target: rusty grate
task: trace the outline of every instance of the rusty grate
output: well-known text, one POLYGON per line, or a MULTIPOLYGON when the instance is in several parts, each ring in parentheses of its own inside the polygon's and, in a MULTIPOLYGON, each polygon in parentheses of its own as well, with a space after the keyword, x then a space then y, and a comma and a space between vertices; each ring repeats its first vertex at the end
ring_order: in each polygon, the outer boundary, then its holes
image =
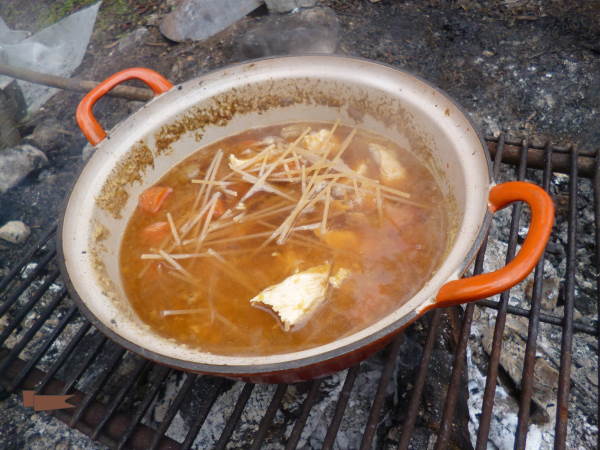
MULTIPOLYGON (((54 238, 56 227, 51 227, 38 244, 31 248, 0 283, 0 319, 5 317, 0 334, 0 380, 6 392, 17 396, 21 389, 33 389, 40 393, 67 393, 75 395, 75 408, 52 413, 64 422, 112 448, 157 449, 189 449, 230 381, 210 378, 211 388, 201 400, 182 442, 177 442, 165 434, 198 380, 209 378, 192 374, 184 374, 176 392, 170 393, 169 406, 157 427, 146 426, 142 420, 161 388, 176 371, 150 362, 129 353, 106 339, 82 316, 71 302, 64 287, 55 282, 61 278, 55 263, 56 253, 54 238), (44 327, 47 331, 33 349, 23 358, 24 350, 44 327), (83 392, 77 389, 80 380, 91 376, 93 380, 83 392), (119 385, 108 397, 104 389, 110 383, 119 385), (72 366, 67 376, 57 376, 66 366, 72 366), (83 341, 87 341, 85 353, 78 350, 83 341), (63 345, 57 349, 56 342, 60 337, 63 345)), ((498 176, 502 163, 516 166, 516 179, 526 179, 531 172, 542 178, 544 189, 549 190, 554 174, 560 172, 568 175, 568 225, 566 250, 567 264, 564 280, 564 312, 562 316, 543 313, 541 307, 544 260, 536 267, 529 309, 509 304, 509 292, 503 293, 498 300, 486 299, 459 311, 459 335, 454 349, 451 375, 443 406, 440 411, 435 449, 448 448, 455 418, 460 383, 465 371, 468 342, 475 308, 492 308, 497 312, 477 435, 476 449, 486 448, 494 406, 502 342, 507 316, 514 315, 527 318, 528 330, 520 390, 518 424, 513 447, 525 449, 530 420, 537 344, 544 323, 557 327, 562 335, 554 447, 562 450, 566 447, 569 418, 573 340, 574 333, 600 336, 593 322, 574 321, 575 281, 578 234, 577 230, 578 186, 581 177, 593 178, 594 192, 593 216, 596 236, 595 254, 596 268, 600 259, 600 160, 592 153, 579 152, 574 148, 557 148, 550 145, 536 146, 509 140, 502 136, 487 139, 494 161, 494 175, 498 176)), ((441 322, 448 311, 436 310, 418 322, 427 330, 420 361, 417 366, 397 447, 402 449, 410 448, 441 322)), ((352 443, 363 450, 372 447, 386 407, 386 393, 391 380, 398 374, 395 370, 402 339, 400 335, 386 350, 384 362, 360 442, 352 443)), ((361 366, 356 366, 348 370, 336 400, 336 405, 322 443, 324 449, 334 448, 342 420, 349 407, 349 400, 361 366)), ((289 435, 279 444, 287 449, 296 448, 324 381, 316 380, 303 385, 306 394, 289 435)), ((247 446, 253 449, 262 448, 290 385, 278 385, 264 410, 257 429, 247 446)), ((242 419, 242 414, 255 388, 251 383, 242 387, 213 447, 225 449, 242 419)), ((513 258, 519 241, 518 230, 523 211, 521 205, 514 205, 512 213, 506 260, 513 258)), ((482 272, 488 243, 487 238, 474 264, 474 273, 482 272)))

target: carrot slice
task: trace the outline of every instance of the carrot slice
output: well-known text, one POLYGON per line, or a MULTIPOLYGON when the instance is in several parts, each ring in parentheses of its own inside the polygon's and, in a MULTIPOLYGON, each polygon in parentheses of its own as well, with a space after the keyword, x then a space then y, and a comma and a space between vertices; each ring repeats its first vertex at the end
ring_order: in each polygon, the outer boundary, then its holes
POLYGON ((170 227, 168 222, 162 221, 153 223, 145 227, 141 232, 141 236, 144 243, 151 245, 158 245, 169 235, 170 231, 170 227))
POLYGON ((173 189, 169 187, 161 186, 154 186, 142 192, 139 198, 139 207, 145 211, 153 214, 158 212, 168 196, 172 193, 173 189))
POLYGON ((226 208, 225 204, 221 198, 217 198, 215 208, 213 214, 213 218, 216 219, 222 216, 225 212, 227 208, 226 208))

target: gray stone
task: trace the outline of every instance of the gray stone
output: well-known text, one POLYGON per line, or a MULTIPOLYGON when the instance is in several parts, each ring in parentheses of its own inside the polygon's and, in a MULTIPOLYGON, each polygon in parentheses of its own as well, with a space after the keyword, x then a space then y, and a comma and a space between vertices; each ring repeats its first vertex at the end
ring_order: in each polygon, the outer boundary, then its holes
POLYGON ((45 167, 48 163, 48 159, 43 152, 31 145, 27 144, 23 144, 12 148, 8 148, 0 151, 0 194, 5 192, 22 181, 25 177, 35 170, 45 167))
POLYGON ((59 147, 63 141, 64 135, 68 134, 63 125, 57 120, 53 118, 47 118, 35 126, 33 133, 25 138, 24 139, 25 142, 32 142, 37 147, 45 151, 53 150, 59 147))
POLYGON ((307 8, 315 6, 318 2, 318 0, 265 0, 266 5, 271 13, 286 13, 298 8, 307 8))
POLYGON ((137 47, 145 40, 149 33, 149 30, 145 27, 140 27, 122 38, 118 42, 117 47, 117 51, 122 53, 133 49, 137 47))
POLYGON ((31 232, 29 227, 21 221, 9 221, 0 228, 0 239, 10 242, 14 244, 19 244, 25 241, 29 236, 31 232))
POLYGON ((262 0, 183 0, 172 13, 166 16, 160 26, 161 33, 171 41, 180 42, 187 40, 203 40, 215 34, 233 24, 261 5, 262 0))
POLYGON ((295 14, 268 16, 258 22, 246 32, 244 38, 239 41, 237 51, 242 58, 254 58, 267 56, 306 53, 334 53, 337 49, 339 37, 339 25, 336 13, 330 8, 324 6, 303 10, 295 14))

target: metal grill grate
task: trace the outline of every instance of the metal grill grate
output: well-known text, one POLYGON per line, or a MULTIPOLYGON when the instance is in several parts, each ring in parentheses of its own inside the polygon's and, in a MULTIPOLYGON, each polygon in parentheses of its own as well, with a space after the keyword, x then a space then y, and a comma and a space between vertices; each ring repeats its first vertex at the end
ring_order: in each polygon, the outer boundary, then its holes
MULTIPOLYGON (((56 251, 53 237, 57 228, 52 226, 37 245, 28 251, 0 283, 0 318, 6 317, 0 339, 0 379, 6 391, 15 395, 22 389, 33 389, 40 393, 74 393, 76 408, 54 412, 57 417, 95 439, 115 448, 164 449, 190 449, 221 393, 230 385, 226 380, 212 379, 212 390, 202 399, 183 442, 177 442, 164 435, 198 378, 209 378, 187 373, 172 398, 162 421, 155 430, 141 422, 161 388, 176 371, 149 362, 118 347, 95 330, 70 301, 64 288, 56 287, 59 272, 55 263, 56 251), (47 332, 25 359, 19 357, 44 326, 47 332), (93 378, 83 393, 76 389, 78 382, 87 377, 93 378), (108 383, 118 384, 119 388, 108 397, 102 392, 108 383), (84 340, 88 349, 80 359, 76 357, 84 340), (55 345, 59 336, 64 344, 60 349, 55 345)), ((574 321, 575 282, 577 239, 577 206, 578 176, 594 178, 595 258, 600 261, 600 176, 600 160, 592 153, 578 153, 576 149, 529 145, 525 142, 513 142, 501 137, 487 139, 494 160, 494 175, 498 175, 502 163, 516 165, 517 179, 526 179, 529 169, 543 170, 543 187, 548 190, 555 172, 567 173, 569 177, 567 259, 563 317, 541 313, 543 259, 536 267, 530 309, 509 305, 509 292, 502 293, 499 300, 485 300, 467 306, 460 316, 460 332, 453 356, 452 372, 437 432, 436 449, 446 448, 449 444, 458 399, 459 387, 465 370, 467 347, 475 308, 494 308, 497 313, 477 438, 477 449, 486 448, 494 405, 502 341, 508 314, 528 318, 528 333, 524 361, 515 448, 525 449, 530 419, 536 349, 542 322, 561 328, 562 338, 555 432, 555 448, 565 449, 567 434, 573 335, 578 332, 599 337, 598 329, 588 324, 574 321)), ((451 311, 437 310, 420 320, 427 333, 410 396, 398 448, 407 449, 411 444, 434 347, 444 315, 451 311)), ((386 392, 394 371, 402 340, 400 335, 388 348, 360 444, 361 449, 371 448, 384 412, 386 392)), ((360 369, 356 366, 348 370, 323 442, 323 449, 333 448, 360 369)), ((317 401, 322 380, 305 383, 306 395, 289 437, 280 444, 287 449, 296 448, 311 411, 317 401)), ((253 449, 262 447, 290 386, 278 385, 272 396, 249 447, 253 449)), ((219 449, 225 448, 242 419, 242 414, 254 390, 253 384, 245 384, 214 446, 219 449)), ((516 204, 513 208, 506 260, 510 260, 515 253, 522 207, 516 204)), ((474 273, 482 272, 487 244, 487 238, 474 264, 474 273)))

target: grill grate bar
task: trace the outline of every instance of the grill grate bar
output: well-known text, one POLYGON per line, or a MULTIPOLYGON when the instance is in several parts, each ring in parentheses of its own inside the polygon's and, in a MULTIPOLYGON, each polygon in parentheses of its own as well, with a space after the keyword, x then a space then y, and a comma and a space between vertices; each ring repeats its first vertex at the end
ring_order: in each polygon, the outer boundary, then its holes
POLYGON ((170 374, 175 372, 163 366, 155 366, 157 369, 156 378, 147 391, 143 401, 139 404, 132 417, 117 446, 119 450, 123 448, 132 435, 136 427, 140 421, 157 394, 160 387, 165 381, 170 374))
MULTIPOLYGON (((510 293, 510 289, 503 292, 500 296, 500 307, 497 313, 494 331, 491 351, 486 379, 482 410, 477 437, 476 450, 482 450, 487 448, 487 442, 489 434, 496 389, 500 357, 502 349, 502 342, 506 321, 507 309, 510 293)), ((522 204, 518 203, 513 206, 509 236, 508 249, 506 259, 507 265, 515 256, 516 252, 518 232, 522 210, 522 204)), ((527 166, 527 144, 525 141, 521 147, 520 161, 518 172, 518 180, 522 181, 525 177, 527 166)))
MULTIPOLYGON (((573 331, 588 334, 594 336, 598 335, 598 329, 591 326, 573 321, 573 331)), ((541 322, 561 327, 563 326, 563 319, 559 317, 544 313, 540 313, 539 318, 541 322)), ((526 309, 510 305, 508 305, 507 308, 508 313, 529 318, 531 314, 531 310, 526 309)), ((496 310, 500 308, 500 304, 498 301, 487 299, 477 301, 477 305, 482 306, 496 310)))
POLYGON ((271 425, 285 393, 287 389, 287 385, 282 384, 278 385, 270 403, 264 416, 260 423, 259 429, 251 448, 252 450, 256 450, 260 449, 263 442, 267 435, 268 430, 271 425))
POLYGON ((91 435, 92 439, 96 439, 100 432, 113 415, 118 407, 139 377, 151 367, 150 361, 143 359, 139 359, 134 370, 127 378, 127 380, 116 395, 112 399, 112 400, 108 406, 106 414, 101 419, 94 429, 91 435))
POLYGON ((221 378, 211 391, 207 398, 204 401, 201 407, 198 411, 193 423, 190 427, 185 439, 181 446, 181 450, 187 450, 192 446, 197 435, 200 429, 204 423, 213 405, 217 399, 225 385, 225 381, 221 378))
MULTIPOLYGON (((530 412, 531 401, 533 393, 533 378, 535 366, 535 360, 540 319, 542 294, 542 287, 545 257, 545 253, 543 253, 535 269, 533 290, 531 304, 531 313, 529 317, 529 326, 522 373, 520 390, 521 390, 515 445, 515 450, 524 450, 526 445, 530 412)), ((545 151, 545 159, 543 179, 543 187, 548 193, 550 190, 550 184, 552 176, 552 147, 546 144, 545 151)))
POLYGON ((571 171, 569 179, 569 204, 567 254, 566 281, 564 311, 564 321, 562 335, 559 380, 558 387, 556 425, 555 432, 555 449, 565 449, 566 443, 568 420, 568 404, 571 381, 570 377, 572 357, 573 323, 576 258, 577 198, 577 181, 578 177, 577 158, 577 150, 573 148, 571 154, 571 171))
POLYGON ((243 411, 251 395, 254 388, 254 384, 246 383, 243 388, 232 413, 229 418, 224 428, 218 441, 215 445, 215 450, 224 450, 235 428, 241 417, 243 411))
POLYGON ((297 419, 286 445, 286 450, 292 450, 296 449, 302 433, 310 413, 314 404, 318 398, 320 385, 320 380, 317 380, 310 382, 310 390, 303 404, 300 417, 297 419))
POLYGON ((407 450, 409 446, 416 421, 423 390, 427 376, 431 356, 437 336, 442 314, 441 309, 436 309, 431 315, 431 319, 425 345, 412 391, 407 412, 406 419, 403 425, 401 439, 399 443, 398 450, 407 450))
POLYGON ((356 365, 348 369, 345 380, 336 405, 335 413, 324 440, 322 450, 329 450, 333 448, 341 422, 349 400, 350 394, 359 371, 360 366, 356 365))
POLYGON ((107 339, 104 335, 94 332, 94 337, 100 336, 93 346, 90 352, 86 356, 83 363, 80 368, 71 375, 65 384, 63 389, 62 394, 66 394, 70 392, 74 387, 83 374, 94 361, 104 345, 107 343, 107 339))
POLYGON ((78 311, 76 306, 72 305, 61 320, 31 358, 17 375, 9 389, 11 392, 17 389, 39 361, 45 354, 49 348, 75 315, 76 315, 78 311))
POLYGON ((150 450, 154 450, 157 449, 161 438, 167 431, 172 421, 184 400, 187 398, 198 376, 194 374, 186 374, 185 380, 177 395, 169 407, 162 422, 161 423, 157 431, 150 447, 150 450))
POLYGON ((14 265, 9 272, 0 282, 0 292, 4 291, 13 279, 18 275, 20 271, 32 258, 48 241, 52 237, 56 230, 56 224, 54 223, 44 234, 40 240, 38 241, 36 245, 31 247, 19 261, 14 265))
POLYGON ((0 344, 1 346, 14 330, 21 322, 34 306, 38 302, 48 289, 53 282, 58 278, 59 272, 55 271, 44 283, 30 299, 16 314, 10 322, 0 334, 0 344))
MULTIPOLYGON (((600 386, 600 270, 597 269, 600 268, 600 226, 599 228, 600 220, 600 156, 597 156, 596 159, 594 183, 594 192, 595 230, 596 231, 595 238, 596 265, 597 275, 597 302, 598 314, 597 318, 598 320, 597 324, 598 340, 598 368, 597 372, 598 376, 598 386, 600 386)), ((600 417, 600 394, 598 397, 597 416, 600 417)), ((597 446, 600 447, 600 436, 597 442, 597 446)))
POLYGON ((46 386, 52 379, 56 373, 61 367, 77 345, 90 328, 91 324, 86 320, 82 325, 75 336, 69 342, 65 349, 64 348, 60 355, 36 387, 36 391, 41 394, 44 390, 46 386))
MULTIPOLYGON (((128 355, 125 350, 112 345, 84 318, 77 316, 77 306, 70 306, 41 341, 28 361, 20 361, 19 356, 64 300, 65 291, 44 295, 58 276, 54 263, 56 248, 48 242, 57 231, 54 224, 0 282, 0 310, 3 315, 14 307, 10 323, 0 334, 0 346, 34 308, 39 315, 12 346, 0 355, 0 371, 11 392, 24 385, 54 392, 75 393, 78 409, 56 412, 56 416, 94 438, 117 448, 191 448, 226 383, 219 379, 194 411, 189 429, 180 445, 165 435, 199 376, 186 374, 156 431, 141 423, 162 387, 178 372, 152 363, 140 358, 105 407, 97 398, 128 355), (87 351, 84 359, 78 358, 78 370, 65 383, 56 381, 55 377, 85 338, 87 351), (65 339, 47 374, 35 368, 68 326, 74 327, 75 336, 65 339), (93 372, 93 383, 80 393, 75 387, 84 376, 87 380, 97 366, 94 362, 100 359, 102 373, 93 372), (23 269, 30 261, 38 265, 23 276, 23 269), (138 401, 134 392, 143 392, 138 401), (45 305, 35 306, 41 299, 45 305)), ((498 310, 487 373, 483 405, 476 448, 485 448, 487 443, 507 313, 528 318, 529 325, 520 390, 518 422, 514 448, 525 449, 535 381, 533 376, 541 322, 559 326, 563 329, 559 383, 555 449, 566 447, 573 332, 579 332, 600 337, 600 328, 573 320, 574 286, 577 225, 576 221, 578 177, 594 177, 597 268, 600 261, 600 159, 594 152, 581 152, 568 148, 534 144, 508 139, 503 134, 496 138, 487 138, 491 153, 495 154, 493 172, 497 179, 502 163, 519 164, 519 179, 523 179, 527 168, 544 169, 543 186, 548 192, 554 171, 569 174, 569 211, 567 281, 565 312, 563 318, 543 313, 541 307, 544 259, 537 263, 530 308, 511 306, 509 291, 502 293, 499 300, 485 299, 467 306, 463 314, 453 360, 450 382, 443 407, 436 449, 448 447, 454 434, 454 418, 464 381, 467 348, 475 305, 498 310)), ((402 426, 398 449, 409 449, 421 406, 430 365, 444 311, 430 312, 430 320, 423 322, 428 328, 406 414, 401 412, 402 426)), ((362 437, 361 448, 370 448, 375 443, 380 424, 390 422, 381 420, 385 408, 387 387, 392 379, 402 338, 398 336, 387 349, 383 368, 362 437)), ((360 369, 358 365, 348 370, 323 445, 324 450, 333 448, 360 369)), ((320 394, 321 381, 306 383, 308 391, 287 442, 280 443, 288 449, 296 448, 320 394)), ((289 385, 278 385, 261 420, 251 448, 261 448, 265 443, 289 385)), ((227 447, 253 392, 254 384, 245 384, 215 446, 219 450, 227 447)), ((513 255, 519 238, 517 234, 521 204, 513 208, 507 259, 513 255)), ((474 273, 482 272, 487 237, 476 259, 474 273)), ((596 280, 600 292, 600 272, 596 280)))
POLYGON ((69 424, 69 426, 74 427, 81 417, 85 410, 95 399, 112 374, 118 364, 125 353, 125 349, 119 347, 114 353, 107 365, 102 374, 96 382, 95 385, 80 403, 74 412, 69 424))
POLYGON ((64 289, 44 308, 39 317, 26 332, 17 344, 13 347, 5 358, 0 364, 0 373, 4 371, 9 365, 21 352, 31 340, 33 337, 46 321, 66 295, 66 290, 64 289))
MULTIPOLYGON (((466 360, 466 350, 472 322, 474 310, 474 303, 469 303, 466 307, 463 313, 463 319, 458 344, 456 348, 453 363, 451 379, 448 389, 442 415, 442 419, 439 433, 435 445, 435 450, 442 450, 447 446, 452 425, 457 399, 460 383, 466 360)), ((493 165, 493 174, 494 180, 498 178, 500 168, 505 148, 505 138, 502 133, 499 138, 493 165)), ((489 234, 489 230, 477 255, 473 271, 474 275, 479 274, 483 271, 483 267, 489 234)))
MULTIPOLYGON (((56 250, 52 250, 44 256, 44 258, 40 261, 36 267, 17 287, 12 293, 4 302, 0 308, 0 316, 1 318, 19 298, 24 291, 28 288, 36 277, 45 269, 48 264, 56 255, 56 250)), ((55 270, 57 277, 59 272, 55 270)), ((27 312, 28 308, 23 309, 27 312)))
POLYGON ((362 441, 360 446, 361 450, 367 450, 371 448, 373 439, 377 430, 381 414, 381 410, 384 404, 387 387, 394 370, 399 351, 404 337, 402 333, 393 340, 391 345, 387 348, 388 354, 386 360, 380 379, 374 401, 371 407, 367 424, 363 433, 362 441))

